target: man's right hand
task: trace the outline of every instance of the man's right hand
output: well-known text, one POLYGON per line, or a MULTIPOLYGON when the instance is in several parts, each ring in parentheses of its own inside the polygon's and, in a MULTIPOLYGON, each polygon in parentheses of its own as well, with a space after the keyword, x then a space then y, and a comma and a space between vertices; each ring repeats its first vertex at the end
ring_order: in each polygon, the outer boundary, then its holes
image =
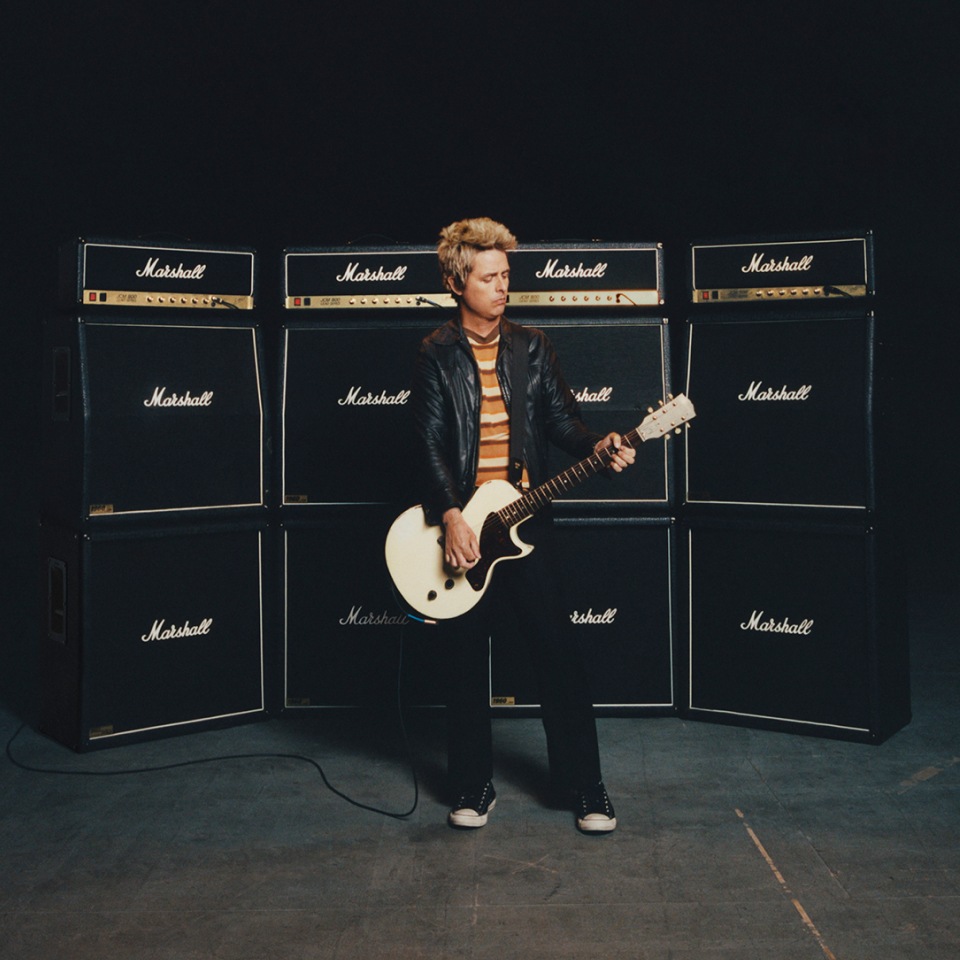
POLYGON ((443 513, 444 537, 444 558, 448 566, 455 568, 469 568, 475 565, 480 558, 479 544, 474 532, 464 518, 459 508, 452 508, 443 513))

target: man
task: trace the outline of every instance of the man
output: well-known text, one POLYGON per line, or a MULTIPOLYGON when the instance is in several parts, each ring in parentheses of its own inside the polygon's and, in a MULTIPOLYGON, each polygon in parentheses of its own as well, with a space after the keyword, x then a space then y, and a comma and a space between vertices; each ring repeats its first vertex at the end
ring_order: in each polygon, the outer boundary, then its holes
MULTIPOLYGON (((583 425, 575 400, 560 371, 556 355, 542 330, 520 328, 505 318, 510 271, 507 254, 518 242, 506 227, 485 217, 455 222, 441 231, 438 252, 442 281, 457 301, 457 316, 423 340, 417 359, 411 402, 425 475, 423 500, 428 522, 442 525, 445 562, 453 568, 471 568, 481 558, 478 537, 460 512, 479 483, 495 478, 510 479, 510 416, 515 404, 523 404, 522 481, 532 487, 545 481, 548 441, 580 460, 603 447, 612 448, 611 468, 619 473, 634 461, 635 454, 614 432, 602 438, 583 425), (526 351, 526 395, 513 395, 514 351, 526 351)), ((453 827, 483 827, 497 799, 492 780, 492 744, 488 681, 490 626, 510 613, 511 642, 527 644, 537 677, 552 777, 573 807, 580 831, 604 834, 616 828, 616 817, 602 780, 593 707, 578 649, 567 626, 549 567, 550 518, 541 513, 522 524, 523 539, 538 547, 529 557, 498 565, 490 588, 474 610, 439 627, 449 633, 448 771, 454 802, 447 819, 453 827)))

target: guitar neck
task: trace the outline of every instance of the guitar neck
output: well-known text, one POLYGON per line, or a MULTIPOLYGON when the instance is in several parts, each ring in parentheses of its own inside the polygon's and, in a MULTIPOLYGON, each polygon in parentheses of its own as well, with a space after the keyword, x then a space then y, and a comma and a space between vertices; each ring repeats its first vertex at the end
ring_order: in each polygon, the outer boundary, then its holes
MULTIPOLYGON (((506 526, 513 526, 527 519, 554 500, 563 495, 609 466, 614 454, 610 448, 606 447, 569 467, 556 476, 529 491, 497 512, 497 515, 506 526)), ((637 427, 622 435, 621 444, 635 448, 642 439, 637 427)))

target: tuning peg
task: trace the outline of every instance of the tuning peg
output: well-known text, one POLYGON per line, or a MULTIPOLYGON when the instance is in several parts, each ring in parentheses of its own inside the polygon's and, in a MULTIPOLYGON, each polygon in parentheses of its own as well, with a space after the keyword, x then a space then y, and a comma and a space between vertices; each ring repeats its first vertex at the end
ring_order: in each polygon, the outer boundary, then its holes
POLYGON ((667 397, 668 401, 672 401, 674 399, 674 395, 672 394, 667 394, 667 397))
POLYGON ((679 427, 677 428, 676 428, 674 432, 675 434, 679 435, 682 433, 682 429, 679 427))
POLYGON ((664 404, 664 401, 661 399, 662 400, 658 400, 658 404, 661 408, 664 404))
POLYGON ((654 409, 652 406, 648 406, 647 408, 647 412, 650 414, 652 414, 654 413, 654 409))

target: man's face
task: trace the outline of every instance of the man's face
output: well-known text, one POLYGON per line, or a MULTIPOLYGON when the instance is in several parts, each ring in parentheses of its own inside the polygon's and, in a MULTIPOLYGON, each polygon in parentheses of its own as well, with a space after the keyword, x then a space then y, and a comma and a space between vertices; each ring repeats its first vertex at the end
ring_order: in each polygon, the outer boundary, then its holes
POLYGON ((501 250, 483 250, 476 254, 471 271, 468 275, 461 295, 461 309, 480 319, 491 321, 499 318, 505 310, 509 285, 509 265, 507 255, 501 250))

